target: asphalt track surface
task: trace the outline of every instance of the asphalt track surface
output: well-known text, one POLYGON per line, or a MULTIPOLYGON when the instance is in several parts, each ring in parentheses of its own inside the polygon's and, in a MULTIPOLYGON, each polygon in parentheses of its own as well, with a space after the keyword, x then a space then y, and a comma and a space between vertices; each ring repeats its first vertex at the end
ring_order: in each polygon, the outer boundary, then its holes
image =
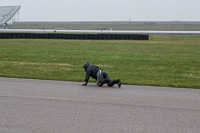
POLYGON ((175 88, 165 87, 159 87, 124 85, 120 88, 116 86, 110 88, 106 86, 100 88, 95 85, 95 83, 89 83, 88 86, 81 86, 82 83, 77 82, 42 80, 28 79, 4 78, 0 78, 0 133, 200 133, 200 90, 198 89, 175 88))

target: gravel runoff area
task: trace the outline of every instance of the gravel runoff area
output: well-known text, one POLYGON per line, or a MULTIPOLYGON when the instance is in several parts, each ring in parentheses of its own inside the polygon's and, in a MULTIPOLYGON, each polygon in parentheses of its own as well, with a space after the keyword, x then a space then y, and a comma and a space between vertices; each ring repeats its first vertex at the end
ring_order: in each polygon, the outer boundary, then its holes
POLYGON ((81 86, 81 82, 56 81, 48 80, 26 79, 8 78, 0 78, 0 132, 3 133, 199 133, 200 129, 200 89, 195 89, 162 87, 146 86, 124 85, 120 88, 116 86, 110 88, 106 86, 102 87, 98 87, 95 83, 89 83, 88 86, 81 86))

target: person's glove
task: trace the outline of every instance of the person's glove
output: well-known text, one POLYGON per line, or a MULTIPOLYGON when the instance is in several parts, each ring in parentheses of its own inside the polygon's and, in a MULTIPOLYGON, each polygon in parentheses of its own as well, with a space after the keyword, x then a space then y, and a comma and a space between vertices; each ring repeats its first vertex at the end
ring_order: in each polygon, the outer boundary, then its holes
POLYGON ((83 85, 82 83, 82 86, 87 86, 87 85, 86 81, 83 85))

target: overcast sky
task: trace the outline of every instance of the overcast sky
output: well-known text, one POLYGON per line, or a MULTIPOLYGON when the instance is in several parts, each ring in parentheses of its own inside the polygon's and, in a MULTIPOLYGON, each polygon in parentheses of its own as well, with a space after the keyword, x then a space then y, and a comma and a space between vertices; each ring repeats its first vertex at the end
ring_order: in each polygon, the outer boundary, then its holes
POLYGON ((131 21, 200 21, 200 0, 0 0, 0 6, 21 6, 20 13, 20 21, 127 21, 131 18, 131 21))

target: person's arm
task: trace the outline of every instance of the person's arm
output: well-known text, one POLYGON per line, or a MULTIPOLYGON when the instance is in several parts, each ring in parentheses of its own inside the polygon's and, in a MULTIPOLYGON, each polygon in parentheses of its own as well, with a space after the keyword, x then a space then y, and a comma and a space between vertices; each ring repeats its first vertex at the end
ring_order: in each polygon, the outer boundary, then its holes
POLYGON ((86 71, 85 81, 83 85, 81 86, 87 86, 87 84, 89 80, 90 75, 90 71, 86 71))

